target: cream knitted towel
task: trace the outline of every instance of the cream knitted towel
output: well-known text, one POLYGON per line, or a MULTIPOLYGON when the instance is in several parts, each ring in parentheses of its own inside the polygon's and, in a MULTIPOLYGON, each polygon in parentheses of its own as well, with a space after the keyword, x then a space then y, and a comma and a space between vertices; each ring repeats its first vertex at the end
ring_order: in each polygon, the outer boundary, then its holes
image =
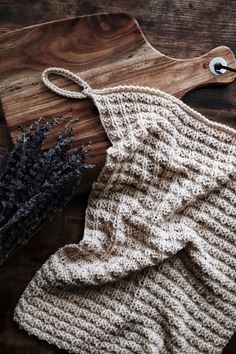
POLYGON ((112 144, 107 151, 106 163, 91 191, 86 212, 84 237, 79 244, 66 245, 49 258, 38 271, 20 298, 14 313, 14 320, 29 333, 74 353, 87 354, 129 354, 133 353, 160 354, 174 353, 178 354, 221 353, 236 327, 236 130, 211 121, 173 96, 154 88, 135 86, 118 86, 101 89, 93 89, 81 79, 67 71, 55 68, 44 71, 43 81, 51 90, 68 97, 83 98, 90 97, 98 109, 101 121, 112 144), (47 78, 51 71, 70 77, 84 87, 82 93, 69 93, 54 86, 47 78))

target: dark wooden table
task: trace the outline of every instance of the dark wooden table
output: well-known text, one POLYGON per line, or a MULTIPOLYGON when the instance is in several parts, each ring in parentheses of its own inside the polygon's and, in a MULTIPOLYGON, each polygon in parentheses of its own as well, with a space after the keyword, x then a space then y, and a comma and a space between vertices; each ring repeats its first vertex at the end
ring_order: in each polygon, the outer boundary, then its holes
MULTIPOLYGON (((98 13, 99 12, 126 12, 136 17, 145 35, 151 44, 161 52, 167 55, 179 58, 189 58, 203 54, 216 46, 223 45, 229 46, 236 55, 236 2, 232 0, 207 0, 185 0, 181 1, 173 0, 149 0, 145 1, 139 0, 102 0, 68 0, 64 1, 58 0, 5 0, 0 2, 0 34, 11 30, 38 23, 67 17, 98 13)), ((65 352, 27 335, 24 331, 20 331, 12 320, 13 310, 20 295, 39 267, 48 257, 60 247, 68 243, 79 242, 83 235, 84 217, 88 194, 74 197, 61 214, 49 224, 45 225, 28 244, 0 268, 0 354, 61 354, 65 352)), ((184 101, 191 106, 209 117, 230 125, 236 127, 236 81, 234 83, 224 87, 213 86, 196 90, 185 96, 184 101)), ((11 143, 3 117, 0 121, 0 143, 10 145, 11 143)), ((224 354, 236 354, 236 337, 234 336, 224 351, 224 354)))

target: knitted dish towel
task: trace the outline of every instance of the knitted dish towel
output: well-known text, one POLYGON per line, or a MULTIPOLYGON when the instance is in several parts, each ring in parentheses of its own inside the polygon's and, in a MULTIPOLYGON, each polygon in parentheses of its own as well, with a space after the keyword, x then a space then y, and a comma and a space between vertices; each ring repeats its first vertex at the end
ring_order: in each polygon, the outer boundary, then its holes
POLYGON ((14 312, 14 320, 29 333, 72 353, 89 354, 160 354, 174 353, 179 354, 220 353, 236 329, 236 131, 226 126, 211 121, 175 97, 154 88, 135 86, 118 86, 100 89, 93 89, 79 77, 66 70, 58 68, 50 68, 43 72, 43 81, 53 91, 67 97, 82 99, 87 97, 91 98, 98 109, 101 121, 112 144, 107 150, 106 162, 90 193, 86 215, 84 236, 80 243, 63 246, 42 265, 21 296, 14 312), (68 77, 84 87, 82 92, 69 92, 55 86, 48 79, 49 73, 57 73, 68 77))

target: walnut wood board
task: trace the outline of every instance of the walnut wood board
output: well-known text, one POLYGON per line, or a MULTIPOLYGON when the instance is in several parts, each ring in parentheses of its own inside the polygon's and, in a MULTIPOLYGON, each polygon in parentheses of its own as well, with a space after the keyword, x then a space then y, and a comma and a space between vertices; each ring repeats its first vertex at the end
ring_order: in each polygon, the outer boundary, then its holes
MULTIPOLYGON (((111 86, 118 84, 127 84, 146 85, 164 90, 181 98, 185 93, 197 87, 214 83, 231 83, 235 78, 235 73, 230 73, 220 76, 215 76, 209 71, 208 64, 211 58, 218 56, 224 57, 230 65, 235 65, 235 58, 230 48, 222 46, 215 48, 207 53, 198 57, 190 59, 177 59, 166 56, 155 49, 148 43, 135 19, 125 14, 100 14, 35 26, 11 33, 1 38, 0 45, 0 54, 3 71, 0 80, 1 99, 6 120, 11 136, 14 142, 18 132, 17 128, 20 123, 26 125, 42 116, 48 119, 57 116, 63 117, 68 116, 79 119, 73 125, 75 134, 74 139, 74 147, 81 143, 85 144, 91 141, 91 150, 89 162, 95 163, 96 167, 86 171, 77 192, 84 192, 90 189, 93 182, 97 177, 104 164, 106 153, 106 149, 110 144, 102 126, 96 109, 91 100, 69 100, 56 95, 43 86, 41 79, 41 70, 49 66, 61 66, 77 72, 95 88, 111 86)), ((49 146, 55 141, 61 127, 57 126, 49 135, 45 147, 49 146)), ((57 84, 68 89, 79 90, 74 84, 64 79, 57 79, 57 84)))

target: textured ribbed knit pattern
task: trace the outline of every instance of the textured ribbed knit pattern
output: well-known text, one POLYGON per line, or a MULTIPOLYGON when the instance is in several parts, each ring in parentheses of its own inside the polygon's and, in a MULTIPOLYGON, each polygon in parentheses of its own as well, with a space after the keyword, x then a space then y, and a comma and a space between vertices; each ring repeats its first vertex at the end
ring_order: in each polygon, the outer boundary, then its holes
POLYGON ((87 354, 171 354, 217 354, 221 352, 236 329, 236 131, 211 121, 173 96, 156 89, 136 86, 117 86, 98 90, 87 87, 82 92, 92 99, 98 109, 100 118, 112 145, 107 151, 106 163, 91 191, 86 212, 84 236, 79 243, 64 246, 48 259, 38 271, 20 298, 14 313, 14 320, 29 333, 74 353, 87 354))

